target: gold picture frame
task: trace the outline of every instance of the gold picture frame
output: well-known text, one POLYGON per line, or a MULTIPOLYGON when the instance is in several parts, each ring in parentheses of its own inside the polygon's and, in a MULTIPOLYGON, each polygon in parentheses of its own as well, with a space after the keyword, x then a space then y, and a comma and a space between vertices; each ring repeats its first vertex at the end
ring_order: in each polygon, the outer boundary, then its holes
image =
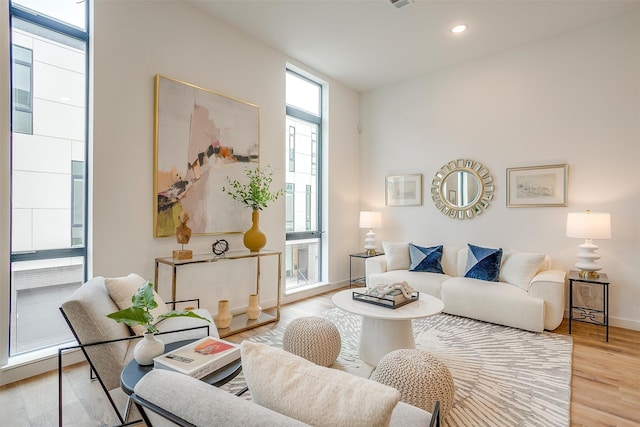
POLYGON ((154 155, 154 194, 153 229, 154 237, 175 236, 175 228, 180 224, 178 217, 182 211, 187 211, 190 219, 188 225, 194 235, 208 235, 241 232, 250 226, 251 219, 242 205, 232 200, 222 189, 227 183, 227 178, 242 181, 246 179, 246 169, 259 167, 260 106, 219 94, 210 90, 157 74, 155 78, 154 155))

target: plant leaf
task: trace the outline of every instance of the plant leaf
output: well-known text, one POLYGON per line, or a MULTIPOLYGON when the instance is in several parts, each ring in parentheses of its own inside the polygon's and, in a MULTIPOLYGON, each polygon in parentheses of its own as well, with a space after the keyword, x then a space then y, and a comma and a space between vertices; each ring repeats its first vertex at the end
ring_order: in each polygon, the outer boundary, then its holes
POLYGON ((147 308, 145 309, 150 310, 158 307, 157 303, 155 302, 153 289, 154 290, 153 284, 149 281, 148 281, 140 287, 136 293, 132 298, 132 307, 147 308))
POLYGON ((108 314, 107 313, 107 317, 113 319, 117 322, 127 324, 128 326, 137 325, 143 325, 148 328, 147 324, 153 320, 152 316, 142 308, 138 307, 131 306, 131 307, 108 314))
POLYGON ((195 313, 191 311, 183 311, 179 312, 174 310, 164 314, 163 314, 157 317, 161 319, 176 317, 190 317, 205 320, 210 323, 210 320, 195 313))

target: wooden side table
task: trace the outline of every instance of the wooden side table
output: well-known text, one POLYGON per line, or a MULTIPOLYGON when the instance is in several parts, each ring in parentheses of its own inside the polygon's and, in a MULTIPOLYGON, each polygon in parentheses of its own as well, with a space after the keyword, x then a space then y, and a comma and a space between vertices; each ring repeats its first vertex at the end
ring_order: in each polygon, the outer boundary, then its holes
POLYGON ((352 263, 354 259, 360 259, 364 261, 368 258, 385 254, 382 252, 376 252, 370 255, 365 252, 361 252, 359 253, 349 254, 350 259, 349 268, 349 288, 356 284, 360 284, 366 287, 366 270, 365 272, 365 276, 359 276, 354 278, 352 272, 352 263))
POLYGON ((605 327, 605 334, 606 342, 608 342, 609 330, 608 289, 610 282, 606 274, 600 273, 598 278, 581 277, 579 271, 569 271, 569 295, 570 301, 569 324, 569 334, 571 334, 572 328, 572 321, 576 321, 593 324, 605 327), (601 293, 594 291, 599 291, 598 286, 601 286, 601 293), (576 292, 574 296, 574 287, 576 292))

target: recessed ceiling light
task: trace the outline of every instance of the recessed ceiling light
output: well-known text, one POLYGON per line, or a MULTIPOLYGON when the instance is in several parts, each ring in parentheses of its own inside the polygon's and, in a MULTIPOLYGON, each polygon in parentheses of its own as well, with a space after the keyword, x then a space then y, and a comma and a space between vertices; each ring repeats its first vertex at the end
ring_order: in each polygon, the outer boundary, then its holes
POLYGON ((467 30, 467 25, 463 24, 462 24, 454 26, 451 30, 451 32, 456 33, 456 34, 461 33, 467 30))

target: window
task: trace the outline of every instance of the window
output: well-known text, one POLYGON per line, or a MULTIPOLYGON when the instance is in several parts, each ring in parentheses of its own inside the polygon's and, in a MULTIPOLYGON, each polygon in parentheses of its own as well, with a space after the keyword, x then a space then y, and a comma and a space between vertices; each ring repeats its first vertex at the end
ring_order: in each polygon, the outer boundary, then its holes
POLYGON ((295 148, 295 126, 289 126, 288 155, 289 155, 288 170, 291 172, 295 172, 295 153, 296 155, 295 148))
POLYGON ((12 99, 11 168, 11 282, 9 346, 9 357, 71 341, 73 337, 57 308, 86 278, 86 197, 88 74, 88 2, 65 0, 46 2, 31 0, 13 0, 10 4, 12 99))
POLYGON ((285 203, 286 207, 285 218, 285 231, 290 232, 294 231, 294 210, 295 202, 294 198, 295 190, 295 185, 292 183, 286 183, 285 190, 285 203))
POLYGON ((286 279, 286 291, 317 284, 322 280, 321 257, 322 250, 321 186, 320 159, 317 154, 321 152, 322 104, 322 85, 291 70, 286 71, 286 95, 287 163, 285 203, 286 217, 285 221, 286 239, 285 267, 286 279))
POLYGON ((33 53, 31 49, 19 46, 13 46, 13 57, 12 80, 13 97, 12 128, 13 132, 32 134, 32 81, 33 53))

